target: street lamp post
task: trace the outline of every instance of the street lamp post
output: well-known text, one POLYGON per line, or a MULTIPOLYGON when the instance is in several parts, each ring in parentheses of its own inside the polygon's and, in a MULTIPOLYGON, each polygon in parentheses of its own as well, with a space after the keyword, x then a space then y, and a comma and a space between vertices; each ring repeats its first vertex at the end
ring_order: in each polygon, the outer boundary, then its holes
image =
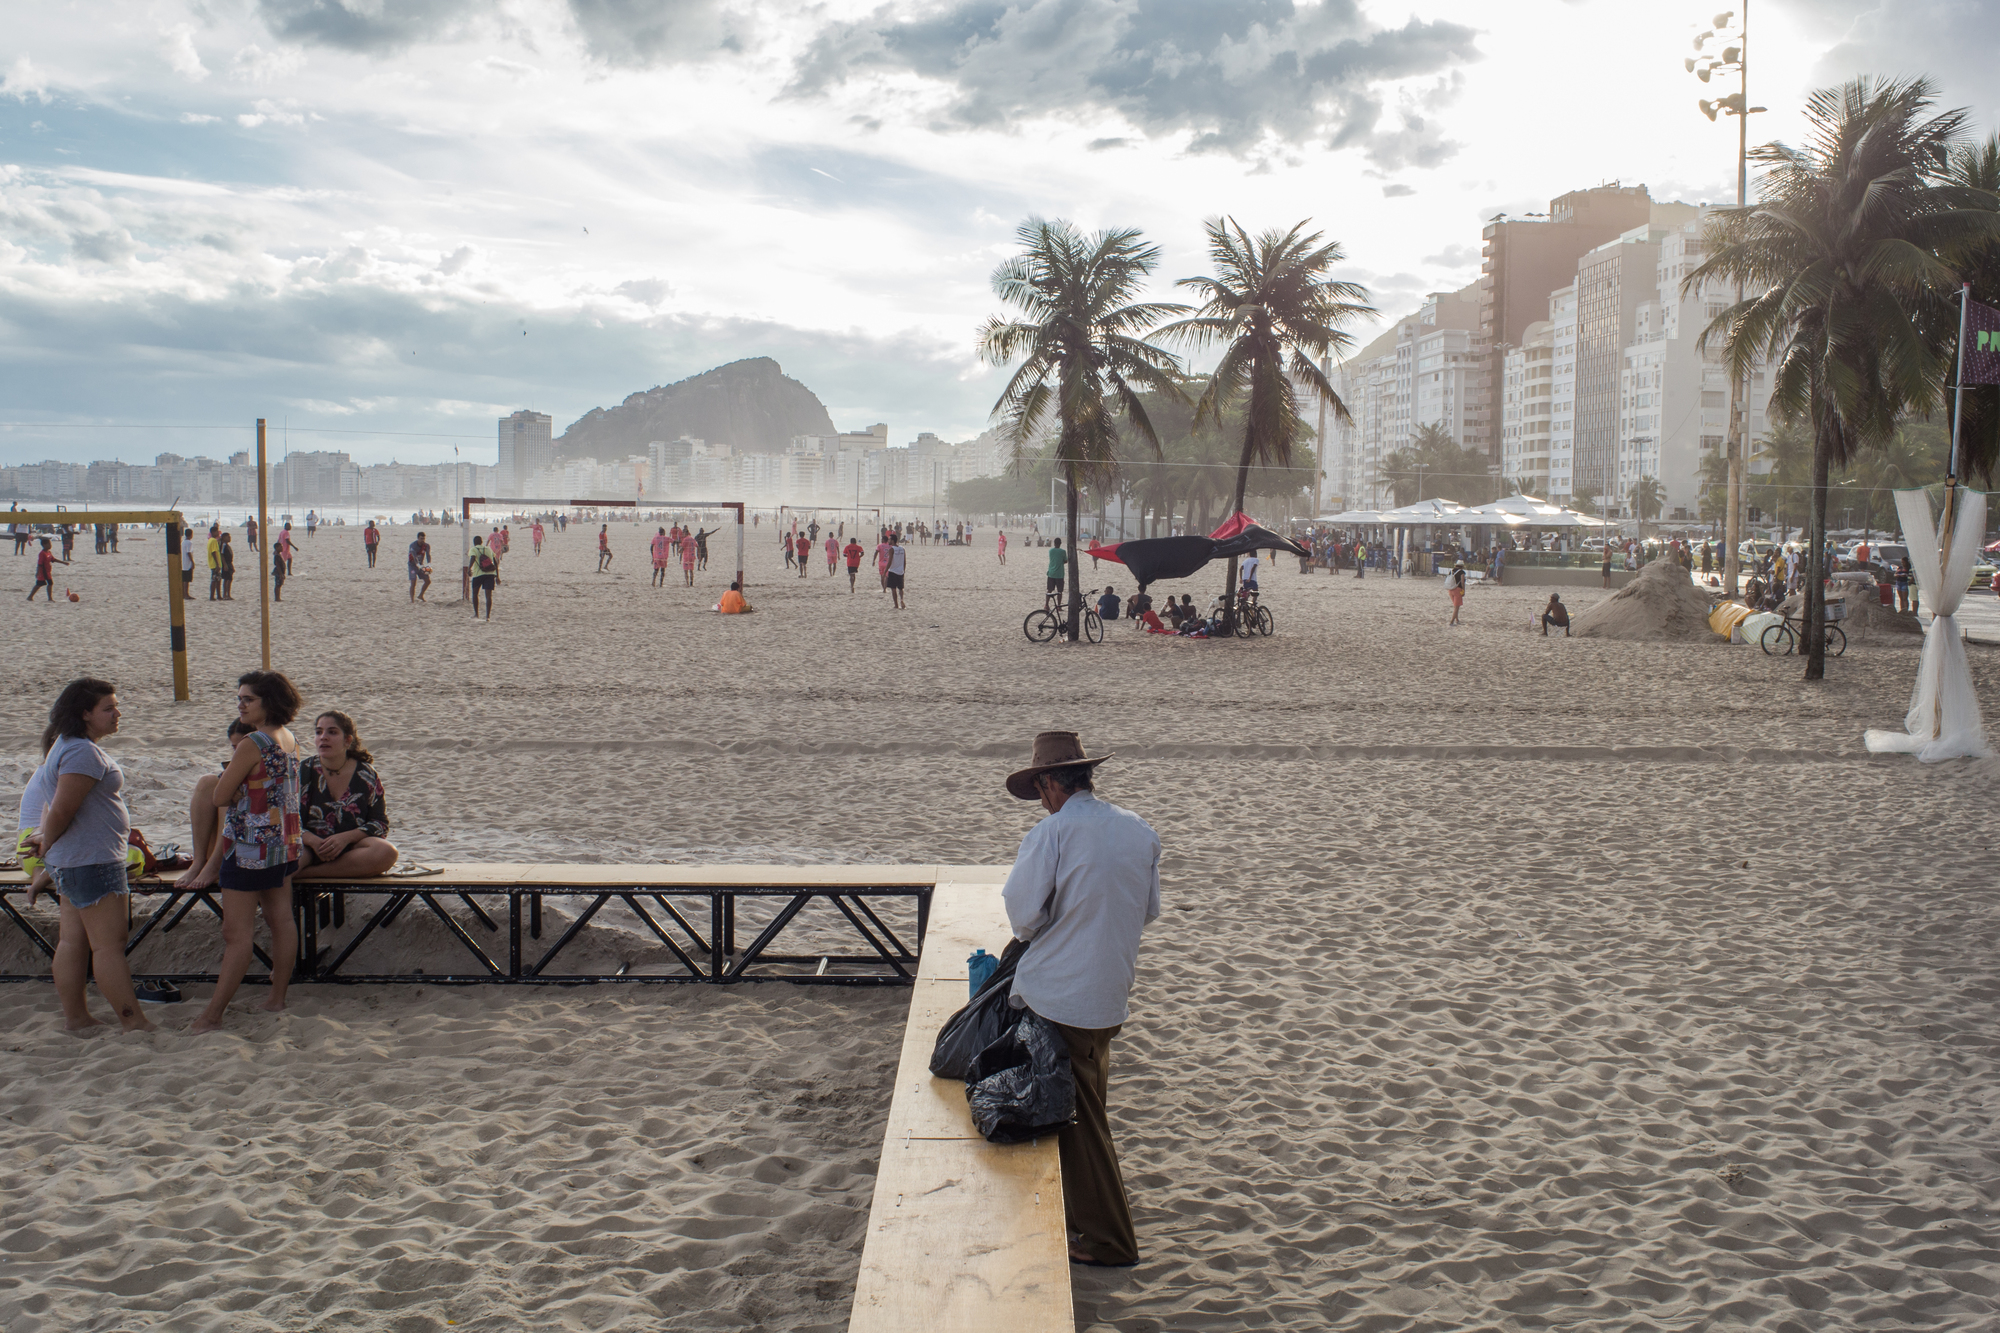
MULTIPOLYGON (((1725 595, 1734 599, 1738 589, 1739 563, 1738 551, 1742 538, 1743 487, 1748 441, 1749 394, 1745 376, 1731 376, 1728 436, 1728 476, 1725 517, 1724 562, 1725 595)), ((1734 45, 1725 45, 1717 59, 1686 58, 1684 68, 1707 84, 1716 72, 1734 69, 1742 79, 1739 93, 1711 102, 1703 98, 1697 106, 1713 122, 1719 113, 1737 116, 1739 127, 1737 208, 1747 206, 1747 116, 1766 109, 1748 105, 1747 42, 1749 0, 1743 0, 1740 20, 1733 35, 1734 45)), ((1735 13, 1729 10, 1714 16, 1711 28, 1694 38, 1694 49, 1700 53, 1709 38, 1729 42, 1732 35, 1726 32, 1735 13)), ((1744 297, 1740 281, 1735 295, 1738 305, 1744 297)))

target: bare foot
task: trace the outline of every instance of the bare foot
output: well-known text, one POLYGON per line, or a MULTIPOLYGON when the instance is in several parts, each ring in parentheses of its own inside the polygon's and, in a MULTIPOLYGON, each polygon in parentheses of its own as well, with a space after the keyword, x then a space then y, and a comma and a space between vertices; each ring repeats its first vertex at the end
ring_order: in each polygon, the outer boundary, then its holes
POLYGON ((213 1018, 204 1013, 190 1025, 189 1032, 195 1034, 207 1033, 219 1030, 221 1026, 221 1018, 213 1018))
POLYGON ((124 1021, 123 1026, 123 1032, 153 1032, 158 1031, 158 1026, 142 1015, 137 1015, 135 1021, 124 1021))
POLYGON ((263 1011, 276 1013, 287 1011, 287 1004, 281 999, 274 997, 265 1001, 260 1007, 263 1011))
POLYGON ((87 1016, 84 1020, 65 1023, 65 1030, 72 1032, 78 1032, 103 1026, 102 1022, 93 1016, 87 1016))

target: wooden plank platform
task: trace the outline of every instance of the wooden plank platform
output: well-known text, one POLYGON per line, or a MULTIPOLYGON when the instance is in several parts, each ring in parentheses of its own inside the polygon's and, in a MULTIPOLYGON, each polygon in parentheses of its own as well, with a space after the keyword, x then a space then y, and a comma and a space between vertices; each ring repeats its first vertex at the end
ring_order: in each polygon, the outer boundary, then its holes
MULTIPOLYGON (((437 873, 418 876, 383 876, 357 882, 373 887, 421 889, 427 886, 560 889, 573 886, 581 892, 599 888, 644 886, 822 888, 847 887, 917 887, 935 883, 940 873, 958 873, 956 868, 924 864, 864 865, 682 865, 648 864, 457 863, 437 865, 437 873)), ((0 871, 0 885, 26 885, 28 876, 19 869, 0 871)), ((151 889, 170 889, 174 876, 143 878, 134 886, 151 889)), ((340 886, 340 881, 298 881, 331 888, 340 886)))
POLYGON ((968 999, 965 959, 977 947, 998 955, 1011 935, 998 892, 1007 867, 939 867, 919 974, 913 992, 849 1326, 850 1333, 1069 1333, 1074 1327, 1059 1161, 1054 1137, 1013 1145, 987 1144, 972 1125, 962 1082, 932 1078, 927 1067, 939 1027, 968 999))

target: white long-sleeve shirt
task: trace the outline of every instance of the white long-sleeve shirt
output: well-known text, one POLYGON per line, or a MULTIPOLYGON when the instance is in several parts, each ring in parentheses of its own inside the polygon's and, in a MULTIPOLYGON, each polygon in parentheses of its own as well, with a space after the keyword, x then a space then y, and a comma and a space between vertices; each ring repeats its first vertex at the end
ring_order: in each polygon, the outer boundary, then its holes
POLYGON ((1159 870, 1161 843, 1145 820, 1084 790, 1071 794, 1058 812, 1045 818, 1026 835, 1001 893, 1015 937, 1033 942, 1017 968, 1013 996, 1045 1018, 1069 1027, 1100 1029, 1125 1023, 1142 931, 1162 910, 1159 870))

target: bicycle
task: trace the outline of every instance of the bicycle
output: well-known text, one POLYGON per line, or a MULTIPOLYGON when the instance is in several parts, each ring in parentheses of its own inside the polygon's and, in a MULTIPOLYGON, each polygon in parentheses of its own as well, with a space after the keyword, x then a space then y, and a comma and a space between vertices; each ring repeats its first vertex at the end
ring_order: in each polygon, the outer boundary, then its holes
MULTIPOLYGON (((1023 624, 1024 633, 1031 642, 1046 643, 1061 635, 1066 638, 1069 624, 1067 617, 1046 605, 1026 615, 1023 624)), ((1086 605, 1083 609, 1081 631, 1081 637, 1091 643, 1100 643, 1103 638, 1103 622, 1094 609, 1086 605)))
POLYGON ((1269 609, 1261 604, 1255 592, 1245 590, 1239 593, 1234 624, 1236 637, 1249 639, 1253 634, 1268 637, 1274 632, 1274 618, 1269 609))
MULTIPOLYGON (((1792 655, 1797 649, 1804 632, 1804 620, 1784 615, 1780 624, 1768 626, 1760 636, 1760 646, 1766 655, 1792 655)), ((1844 617, 1845 606, 1839 603, 1829 602, 1824 608, 1827 619, 1824 629, 1824 641, 1827 654, 1837 657, 1843 655, 1847 643, 1844 632, 1835 621, 1844 617)))

